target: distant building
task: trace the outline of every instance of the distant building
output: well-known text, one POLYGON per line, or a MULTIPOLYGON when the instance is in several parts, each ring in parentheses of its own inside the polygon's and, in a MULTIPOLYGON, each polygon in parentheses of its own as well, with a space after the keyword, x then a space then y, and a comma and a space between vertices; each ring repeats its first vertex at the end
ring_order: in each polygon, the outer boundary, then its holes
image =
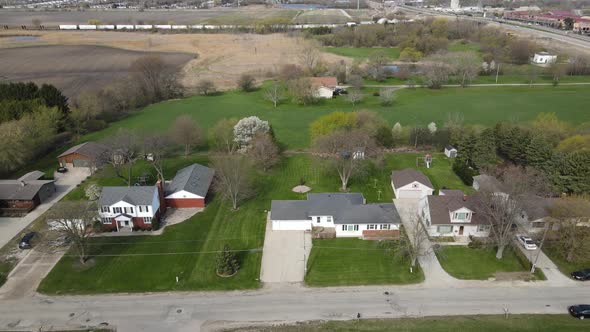
POLYGON ((337 78, 332 76, 327 76, 325 77, 311 77, 312 86, 314 90, 314 96, 317 98, 324 98, 329 99, 333 98, 335 90, 338 84, 337 78))
POLYGON ((457 155, 457 149, 454 147, 450 145, 447 145, 445 148, 444 153, 446 157, 451 158, 455 158, 457 155))
POLYGON ((547 52, 542 52, 538 53, 535 53, 533 58, 532 61, 533 64, 544 65, 549 65, 556 62, 557 60, 557 55, 551 54, 547 52))
POLYGON ((54 180, 41 180, 45 173, 38 171, 32 171, 15 180, 0 180, 0 215, 13 216, 21 216, 26 214, 42 203, 48 200, 56 191, 54 180))

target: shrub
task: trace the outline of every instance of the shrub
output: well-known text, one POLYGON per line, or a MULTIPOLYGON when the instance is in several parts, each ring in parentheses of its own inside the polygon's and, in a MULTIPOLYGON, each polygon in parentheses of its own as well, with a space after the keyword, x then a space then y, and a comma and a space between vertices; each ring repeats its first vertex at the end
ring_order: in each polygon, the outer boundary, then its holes
POLYGON ((456 175, 462 180, 465 185, 471 186, 473 183, 473 176, 477 175, 479 173, 478 172, 464 163, 456 160, 453 165, 453 170, 456 175))
POLYGON ((216 261, 216 271, 218 275, 223 276, 231 276, 235 274, 239 269, 239 263, 234 252, 232 252, 228 244, 224 245, 224 246, 222 251, 218 253, 216 261))
POLYGON ((256 83, 255 79, 252 75, 248 74, 242 74, 238 80, 237 82, 238 88, 239 88, 245 92, 250 92, 254 90, 255 88, 255 83, 256 83))

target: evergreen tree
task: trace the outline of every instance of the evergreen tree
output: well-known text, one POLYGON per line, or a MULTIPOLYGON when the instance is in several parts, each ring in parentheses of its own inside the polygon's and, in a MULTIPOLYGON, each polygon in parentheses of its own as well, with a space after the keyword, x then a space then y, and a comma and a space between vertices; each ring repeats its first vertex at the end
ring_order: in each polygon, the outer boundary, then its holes
POLYGON ((225 244, 222 251, 218 253, 216 261, 217 269, 217 274, 224 276, 230 276, 235 274, 239 270, 240 266, 235 253, 231 251, 229 245, 225 244))
POLYGON ((495 164, 497 159, 496 150, 496 144, 495 135, 493 130, 488 128, 481 132, 476 138, 476 140, 473 146, 472 160, 474 165, 477 169, 495 164))

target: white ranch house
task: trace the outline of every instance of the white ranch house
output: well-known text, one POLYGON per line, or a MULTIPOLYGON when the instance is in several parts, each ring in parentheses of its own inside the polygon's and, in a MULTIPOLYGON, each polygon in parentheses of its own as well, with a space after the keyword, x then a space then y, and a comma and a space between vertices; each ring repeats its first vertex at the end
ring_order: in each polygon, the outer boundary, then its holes
POLYGON ((334 230, 337 237, 353 237, 378 236, 381 231, 399 231, 401 219, 393 203, 380 204, 366 204, 363 195, 359 193, 320 193, 307 195, 307 200, 273 200, 270 215, 273 230, 299 230, 309 231, 316 227, 330 228, 334 230))
POLYGON ((391 184, 396 198, 414 198, 419 199, 433 194, 434 190, 434 187, 426 175, 417 170, 408 168, 400 171, 393 171, 391 177, 391 184))

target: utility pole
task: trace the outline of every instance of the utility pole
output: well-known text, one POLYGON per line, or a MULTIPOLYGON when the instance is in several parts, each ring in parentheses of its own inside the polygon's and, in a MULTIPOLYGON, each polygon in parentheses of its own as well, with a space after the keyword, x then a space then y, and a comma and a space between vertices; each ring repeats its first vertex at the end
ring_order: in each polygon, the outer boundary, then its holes
POLYGON ((357 10, 360 10, 360 0, 357 0, 357 10))

